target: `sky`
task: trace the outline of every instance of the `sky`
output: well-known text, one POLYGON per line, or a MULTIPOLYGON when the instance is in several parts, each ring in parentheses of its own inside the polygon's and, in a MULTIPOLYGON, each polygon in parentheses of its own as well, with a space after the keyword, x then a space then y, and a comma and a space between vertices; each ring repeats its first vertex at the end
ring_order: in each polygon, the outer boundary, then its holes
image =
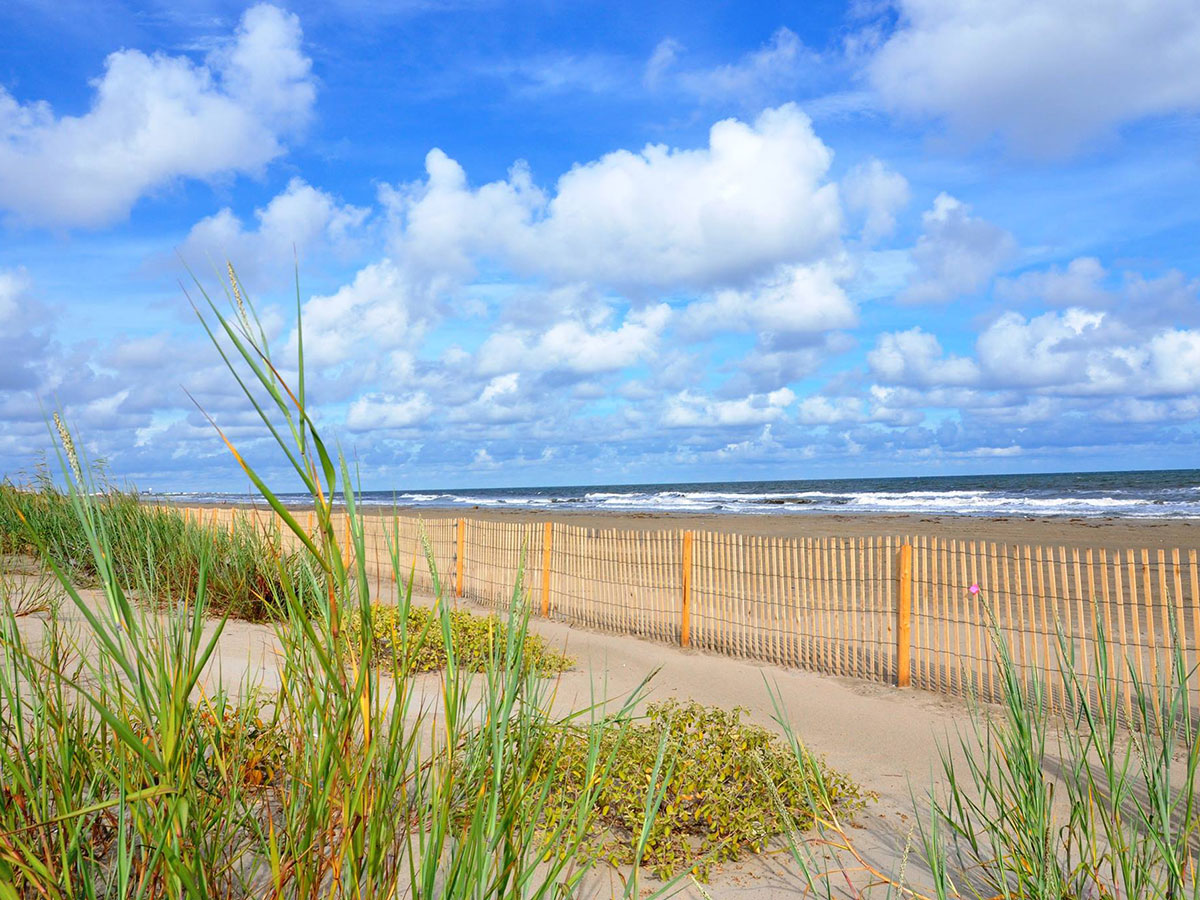
POLYGON ((0 474, 21 479, 53 448, 46 417, 58 409, 112 478, 149 490, 241 490, 246 484, 206 415, 269 477, 284 470, 188 303, 197 279, 216 297, 227 260, 259 310, 274 353, 295 360, 297 270, 311 405, 323 431, 354 462, 364 489, 702 481, 1195 467, 1200 380, 1200 6, 1192 0, 916 0, 832 2, 325 2, 248 5, 211 0, 159 3, 11 0, 0 9, 0 474))

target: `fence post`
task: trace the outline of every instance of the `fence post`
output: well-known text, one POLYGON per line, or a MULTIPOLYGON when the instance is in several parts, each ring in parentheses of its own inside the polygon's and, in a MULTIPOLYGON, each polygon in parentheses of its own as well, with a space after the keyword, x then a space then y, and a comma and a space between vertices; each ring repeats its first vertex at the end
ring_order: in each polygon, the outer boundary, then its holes
POLYGON ((912 544, 905 543, 900 546, 899 568, 898 618, 897 639, 897 687, 910 687, 912 576, 912 544))
POLYGON ((541 611, 543 617, 548 617, 550 600, 550 569, 552 546, 552 523, 548 521, 544 524, 542 574, 542 596, 541 611))
POLYGON ((683 531, 682 558, 682 600, 681 623, 681 647, 688 647, 690 642, 690 610, 691 588, 693 531, 683 531))
POLYGON ((457 542, 456 565, 456 596, 461 598, 463 594, 464 562, 465 530, 465 519, 460 518, 457 523, 457 542))

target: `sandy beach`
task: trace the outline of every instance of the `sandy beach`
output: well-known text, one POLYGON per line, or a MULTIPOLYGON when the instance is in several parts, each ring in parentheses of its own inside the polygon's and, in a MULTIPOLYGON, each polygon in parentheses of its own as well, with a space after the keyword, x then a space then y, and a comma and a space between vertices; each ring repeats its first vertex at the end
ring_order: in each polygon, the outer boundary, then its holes
MULTIPOLYGON (((428 519, 465 518, 489 521, 553 521, 589 528, 703 530, 777 537, 820 537, 919 536, 1025 545, 1108 548, 1188 549, 1200 546, 1200 519, 1095 517, 1004 517, 898 514, 892 515, 870 514, 699 514, 533 509, 499 509, 488 507, 431 508, 363 506, 366 515, 398 515, 428 519)), ((192 506, 227 508, 243 504, 188 504, 192 506)))

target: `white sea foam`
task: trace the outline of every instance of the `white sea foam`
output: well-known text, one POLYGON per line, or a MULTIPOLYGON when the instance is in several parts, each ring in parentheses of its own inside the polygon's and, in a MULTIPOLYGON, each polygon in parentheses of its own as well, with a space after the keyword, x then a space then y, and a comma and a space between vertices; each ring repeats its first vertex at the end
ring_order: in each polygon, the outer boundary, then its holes
MULTIPOLYGON (((580 509, 644 512, 767 514, 842 513, 949 514, 987 516, 1069 517, 1200 518, 1200 486, 1189 481, 1162 484, 1124 483, 1112 477, 1099 481, 1081 476, 1077 483, 1059 476, 1056 484, 1031 476, 1021 483, 1002 482, 1003 489, 948 484, 941 490, 896 483, 897 490, 881 489, 881 481, 856 491, 851 483, 828 483, 824 491, 798 482, 791 491, 786 483, 747 485, 743 491, 734 485, 603 488, 504 490, 373 492, 358 497, 360 505, 471 509, 475 508, 580 509)), ((246 495, 186 494, 157 495, 195 501, 247 501, 246 495)), ((289 501, 299 504, 304 500, 298 495, 289 501)))

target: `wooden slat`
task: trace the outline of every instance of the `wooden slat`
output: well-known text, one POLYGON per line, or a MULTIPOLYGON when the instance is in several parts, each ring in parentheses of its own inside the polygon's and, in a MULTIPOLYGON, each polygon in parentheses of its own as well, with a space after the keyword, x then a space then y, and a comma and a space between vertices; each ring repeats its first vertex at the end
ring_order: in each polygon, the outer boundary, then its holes
POLYGON ((690 530, 683 532, 682 540, 681 569, 682 586, 681 595, 681 646, 688 647, 690 642, 691 630, 690 626, 692 569, 693 534, 690 530))
MULTIPOLYGON (((1158 650, 1157 629, 1155 613, 1156 604, 1154 599, 1153 580, 1151 573, 1150 556, 1148 549, 1142 548, 1141 553, 1141 569, 1144 603, 1146 616, 1145 641, 1148 645, 1150 661, 1150 679, 1149 686, 1153 688, 1158 685, 1158 650)), ((1156 714, 1159 706, 1156 704, 1156 714)))
MULTIPOLYGON (((1200 665, 1200 566, 1198 566, 1197 549, 1189 549, 1188 554, 1189 581, 1191 590, 1193 639, 1193 655, 1192 662, 1194 666, 1200 665)), ((1200 701, 1200 676, 1193 667, 1191 676, 1197 680, 1197 700, 1200 701)))
POLYGON ((906 542, 900 547, 899 568, 897 627, 897 687, 908 687, 911 682, 911 627, 912 605, 912 546, 906 542))

